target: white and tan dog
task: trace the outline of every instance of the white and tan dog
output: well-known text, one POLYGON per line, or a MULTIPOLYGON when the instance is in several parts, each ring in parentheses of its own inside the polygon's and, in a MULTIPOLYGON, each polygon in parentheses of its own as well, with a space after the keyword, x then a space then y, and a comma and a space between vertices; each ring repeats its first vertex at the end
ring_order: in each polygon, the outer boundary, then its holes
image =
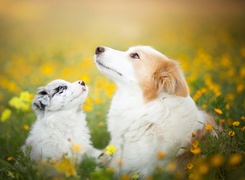
POLYGON ((77 160, 77 163, 81 163, 82 157, 86 152, 90 156, 96 158, 102 153, 98 150, 94 149, 90 140, 90 133, 87 127, 85 118, 86 116, 82 111, 81 107, 87 96, 88 92, 88 88, 83 81, 77 81, 72 83, 62 80, 55 80, 44 87, 40 87, 33 101, 32 107, 37 116, 37 121, 33 125, 23 148, 24 153, 26 151, 28 146, 31 146, 30 158, 37 161, 42 160, 60 160, 64 155, 68 158, 73 158, 77 160))
POLYGON ((124 173, 133 173, 135 170, 142 178, 154 172, 156 167, 164 167, 170 159, 175 158, 185 152, 179 148, 189 146, 192 140, 192 132, 197 134, 204 133, 204 129, 205 124, 209 123, 216 127, 214 120, 204 112, 199 110, 190 96, 187 84, 181 69, 178 63, 150 47, 146 46, 137 46, 129 49, 128 51, 124 52, 105 47, 97 47, 94 59, 99 70, 118 85, 118 89, 113 98, 108 115, 108 129, 111 135, 111 139, 110 143, 116 146, 117 150, 114 154, 110 165, 116 169, 116 171, 124 173), (162 161, 157 156, 157 152, 163 152, 167 155, 162 161))

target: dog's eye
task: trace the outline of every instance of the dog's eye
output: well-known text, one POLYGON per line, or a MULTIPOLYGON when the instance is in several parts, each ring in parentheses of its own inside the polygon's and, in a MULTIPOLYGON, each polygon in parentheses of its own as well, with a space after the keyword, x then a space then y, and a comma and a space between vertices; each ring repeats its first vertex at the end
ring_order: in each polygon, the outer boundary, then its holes
POLYGON ((59 86, 58 88, 58 92, 60 93, 64 93, 62 92, 67 89, 67 86, 59 86))
POLYGON ((140 59, 138 53, 131 53, 130 56, 131 58, 136 59, 140 59))

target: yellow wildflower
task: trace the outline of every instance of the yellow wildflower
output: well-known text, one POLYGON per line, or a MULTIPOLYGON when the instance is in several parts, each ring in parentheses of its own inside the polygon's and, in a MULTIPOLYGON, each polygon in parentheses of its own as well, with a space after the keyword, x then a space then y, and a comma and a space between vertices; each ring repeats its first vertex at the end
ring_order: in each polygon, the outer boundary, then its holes
POLYGON ((243 116, 245 115, 241 116, 241 120, 244 121, 245 121, 245 116, 243 116))
POLYGON ((225 122, 224 118, 223 120, 222 118, 220 121, 221 124, 224 124, 225 122))
POLYGON ((191 147, 190 151, 194 154, 196 154, 196 155, 201 153, 201 148, 199 148, 191 147))
POLYGON ((212 166, 216 167, 220 167, 224 162, 225 159, 224 158, 221 154, 217 154, 213 156, 211 160, 211 162, 212 166))
POLYGON ((135 179, 139 179, 139 176, 137 172, 135 170, 134 173, 132 177, 130 178, 135 179))
POLYGON ((202 163, 199 167, 199 170, 201 174, 207 174, 209 170, 209 168, 207 164, 205 162, 203 165, 202 163))
POLYGON ((238 153, 233 153, 235 154, 232 154, 229 160, 229 164, 232 166, 236 166, 236 165, 240 164, 240 163, 242 160, 242 155, 238 153))
POLYGON ((187 165, 187 169, 190 170, 193 168, 193 164, 192 163, 188 163, 187 165))
POLYGON ((76 166, 74 162, 73 162, 69 159, 65 157, 63 157, 60 162, 55 165, 56 170, 61 173, 63 173, 67 176, 65 177, 76 176, 77 174, 76 169, 75 165, 76 166))
POLYGON ((12 113, 13 112, 9 109, 6 109, 2 112, 1 117, 1 121, 4 122, 8 119, 9 119, 12 113))
POLYGON ((167 165, 166 170, 169 172, 173 172, 176 168, 176 163, 175 162, 171 162, 167 165))
POLYGON ((235 133, 234 131, 229 131, 228 135, 232 137, 236 134, 235 133))
POLYGON ((241 129, 241 131, 245 131, 245 127, 244 125, 241 129))
POLYGON ((220 115, 224 113, 223 112, 221 109, 215 108, 214 111, 218 114, 220 115))
POLYGON ((158 151, 157 154, 157 158, 159 159, 163 159, 165 157, 165 153, 162 151, 158 151))
POLYGON ((23 128, 24 130, 28 131, 30 129, 28 125, 24 125, 23 128))
POLYGON ((233 126, 237 127, 241 124, 240 123, 239 121, 235 121, 234 123, 233 121, 233 126))
POLYGON ((7 158, 7 161, 12 161, 13 159, 11 156, 7 158))
POLYGON ((120 179, 121 180, 130 180, 132 178, 127 174, 125 174, 121 176, 120 179))
POLYGON ((212 125, 208 124, 206 124, 205 129, 208 131, 212 130, 212 125))
POLYGON ((192 137, 194 138, 195 137, 195 133, 193 131, 192 133, 192 137))
POLYGON ((78 153, 80 152, 82 148, 80 144, 72 144, 71 147, 72 151, 78 153))
POLYGON ((10 100, 9 102, 10 106, 11 106, 18 110, 27 111, 30 109, 31 102, 33 97, 33 95, 26 91, 22 91, 24 92, 21 92, 19 97, 16 96, 11 99, 10 100))
POLYGON ((114 145, 110 145, 106 147, 106 154, 108 155, 112 155, 115 151, 116 153, 116 147, 114 145))
POLYGON ((107 172, 112 173, 115 171, 113 167, 108 167, 106 170, 107 172))
POLYGON ((197 140, 195 140, 192 144, 193 147, 196 148, 199 146, 199 141, 197 140))

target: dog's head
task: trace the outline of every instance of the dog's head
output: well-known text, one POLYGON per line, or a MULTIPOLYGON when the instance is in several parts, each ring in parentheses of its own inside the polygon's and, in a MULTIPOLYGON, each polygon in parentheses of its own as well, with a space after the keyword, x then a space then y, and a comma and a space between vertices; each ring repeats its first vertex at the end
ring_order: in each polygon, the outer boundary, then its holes
POLYGON ((86 98, 88 93, 88 88, 83 81, 77 81, 73 83, 68 82, 63 80, 54 80, 44 87, 40 87, 33 101, 32 106, 33 110, 38 114, 43 113, 46 111, 55 111, 72 109, 73 108, 78 109, 82 104, 86 98))
POLYGON ((162 93, 166 93, 177 96, 185 97, 189 95, 188 87, 181 69, 179 65, 176 61, 170 59, 164 55, 152 48, 147 46, 137 46, 131 48, 125 52, 120 51, 116 50, 106 47, 97 47, 94 59, 99 70, 104 74, 117 83, 119 87, 138 86, 142 90, 145 100, 149 101, 156 98, 162 93))

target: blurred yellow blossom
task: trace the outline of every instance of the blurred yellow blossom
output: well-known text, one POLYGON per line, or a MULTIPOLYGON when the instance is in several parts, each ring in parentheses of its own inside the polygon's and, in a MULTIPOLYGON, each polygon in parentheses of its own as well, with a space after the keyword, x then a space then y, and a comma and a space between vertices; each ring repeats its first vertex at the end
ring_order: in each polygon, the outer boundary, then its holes
POLYGON ((243 158, 241 154, 237 153, 235 153, 231 155, 229 159, 229 165, 234 166, 238 165, 239 163, 240 165, 240 161, 241 162, 243 158))
POLYGON ((219 167, 224 163, 225 159, 221 154, 215 154, 211 159, 211 165, 215 167, 219 167))
POLYGON ((234 123, 233 121, 233 126, 237 127, 241 124, 240 123, 239 121, 235 121, 234 123))
POLYGON ((245 121, 245 116, 241 116, 241 120, 244 121, 245 121))
POLYGON ((139 176, 137 172, 135 170, 134 173, 132 177, 130 178, 134 180, 135 178, 135 180, 139 179, 139 176))
POLYGON ((196 155, 201 153, 201 148, 197 147, 198 148, 193 147, 192 146, 190 150, 193 154, 197 154, 196 155))
POLYGON ((192 163, 188 163, 186 167, 187 167, 188 170, 191 170, 193 168, 193 164, 192 163))
POLYGON ((157 158, 159 159, 163 159, 165 157, 165 153, 162 151, 158 151, 157 154, 157 158))
POLYGON ((6 109, 2 112, 1 117, 1 121, 4 122, 9 119, 12 113, 13 112, 9 109, 6 109))
POLYGON ((214 111, 218 114, 220 115, 224 113, 223 112, 221 109, 215 108, 214 111))
POLYGON ((65 157, 63 157, 60 162, 59 161, 56 165, 55 163, 55 167, 57 171, 66 175, 66 177, 75 176, 77 175, 76 168, 76 164, 71 160, 65 157))
POLYGON ((205 163, 204 163, 199 166, 199 170, 201 174, 207 174, 209 170, 209 166, 205 163))
POLYGON ((116 170, 112 167, 108 167, 106 170, 107 172, 112 173, 116 170))
POLYGON ((21 92, 19 97, 17 96, 16 96, 11 99, 10 100, 9 102, 10 106, 14 107, 15 109, 23 111, 27 111, 30 110, 30 107, 33 96, 33 94, 28 93, 30 92, 24 91, 22 92, 21 92))
POLYGON ((235 132, 233 131, 229 131, 228 134, 229 136, 233 137, 235 134, 235 132))
POLYGON ((116 147, 114 145, 110 145, 106 147, 106 153, 107 155, 111 155, 116 152, 116 147))
POLYGON ((206 123, 205 129, 208 131, 212 130, 213 127, 211 126, 213 125, 207 124, 206 123))
POLYGON ((245 131, 245 127, 244 125, 241 129, 241 131, 245 131))
POLYGON ((12 156, 11 156, 7 158, 7 161, 12 161, 13 160, 12 156))
POLYGON ((81 151, 82 149, 81 145, 79 144, 75 144, 75 143, 71 145, 72 152, 73 151, 77 153, 81 151))
POLYGON ((28 125, 24 125, 23 128, 24 130, 28 131, 30 129, 28 125))

